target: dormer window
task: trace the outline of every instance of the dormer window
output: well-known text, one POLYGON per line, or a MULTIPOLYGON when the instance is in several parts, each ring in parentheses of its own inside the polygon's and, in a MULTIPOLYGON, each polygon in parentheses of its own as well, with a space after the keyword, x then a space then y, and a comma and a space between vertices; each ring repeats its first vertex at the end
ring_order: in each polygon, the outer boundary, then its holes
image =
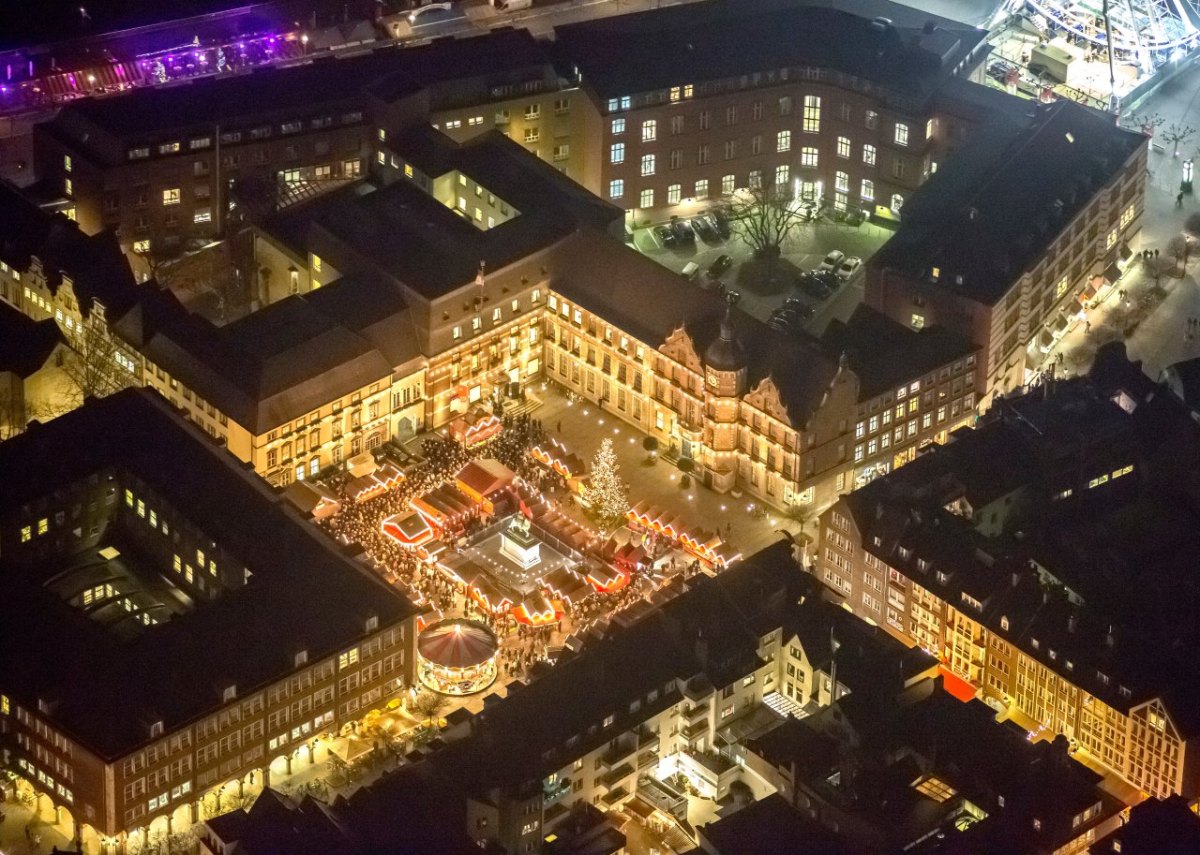
POLYGON ((307 650, 301 650, 295 654, 294 661, 294 667, 300 667, 307 664, 308 658, 307 650))
POLYGON ((232 684, 226 687, 225 687, 222 693, 223 702, 229 702, 236 699, 237 695, 236 685, 232 684))
POLYGON ((150 738, 156 738, 162 735, 164 730, 164 722, 160 720, 150 724, 150 738))
POLYGON ((379 621, 378 616, 372 616, 367 619, 365 626, 365 630, 368 632, 373 632, 378 630, 379 621))
POLYGON ((1009 631, 1009 619, 1005 616, 1001 616, 1000 621, 1000 626, 1003 631, 1009 631))

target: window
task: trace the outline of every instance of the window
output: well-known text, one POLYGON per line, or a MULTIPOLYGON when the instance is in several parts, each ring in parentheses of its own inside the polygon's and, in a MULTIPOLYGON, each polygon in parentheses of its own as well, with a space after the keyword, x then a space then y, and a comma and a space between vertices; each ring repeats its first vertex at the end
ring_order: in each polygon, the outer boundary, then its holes
POLYGON ((669 167, 673 170, 681 168, 683 164, 683 149, 674 149, 670 152, 669 161, 669 167))
POLYGON ((878 113, 871 110, 866 110, 864 116, 865 127, 872 130, 876 129, 878 125, 878 113))
POLYGON ((804 167, 814 168, 818 166, 818 149, 815 147, 803 147, 801 150, 801 166, 804 167))
POLYGON ((780 153, 791 151, 791 130, 785 130, 777 133, 776 150, 780 153))
POLYGON ((540 116, 540 104, 534 103, 535 104, 530 104, 525 107, 524 115, 526 120, 537 120, 540 116))
POLYGON ((775 174, 775 184, 778 186, 786 185, 790 179, 790 168, 788 164, 784 164, 776 167, 775 174))
POLYGON ((931 118, 926 120, 925 133, 925 139, 930 139, 934 135, 935 127, 935 120, 931 118))
POLYGON ((890 201, 890 207, 893 212, 899 213, 903 207, 904 201, 903 197, 899 194, 893 194, 890 201))
POLYGON ((684 129, 684 118, 681 114, 671 117, 671 135, 677 135, 682 134, 684 129))
POLYGON ((876 163, 876 146, 869 144, 864 144, 863 148, 862 157, 864 164, 873 167, 876 163))
POLYGON ((538 142, 540 139, 540 129, 536 127, 528 128, 524 128, 523 137, 524 142, 529 143, 538 142))
POLYGON ((762 136, 758 134, 751 137, 751 155, 757 155, 762 153, 762 136))
POLYGON ((643 176, 651 176, 655 174, 656 168, 656 156, 653 154, 642 155, 640 167, 640 174, 643 176))
POLYGON ((610 181, 609 190, 609 195, 610 199, 619 199, 623 197, 624 193, 624 181, 621 179, 614 179, 610 181))
POLYGON ((644 189, 640 192, 639 201, 639 206, 642 208, 652 208, 654 204, 654 189, 644 189))
POLYGON ((625 158, 625 143, 613 143, 610 149, 610 162, 614 164, 619 164, 624 162, 625 158))
POLYGON ((64 194, 69 197, 69 196, 73 195, 73 182, 71 178, 64 178, 64 194))
POLYGON ((71 173, 73 164, 72 159, 70 155, 64 155, 63 160, 63 167, 65 173, 71 173))
POLYGON ((851 155, 851 143, 849 137, 839 136, 837 139, 837 147, 836 149, 837 157, 843 159, 848 159, 851 155))
POLYGON ((708 198, 709 192, 709 183, 707 179, 700 179, 695 182, 694 197, 697 200, 704 200, 708 198))
POLYGON ((909 129, 907 125, 902 123, 895 123, 894 140, 897 145, 906 146, 908 145, 909 137, 909 129))
POLYGON ((762 185, 762 172, 758 169, 752 169, 749 174, 749 187, 752 189, 759 189, 762 185))
POLYGON ((737 123, 737 107, 733 105, 726 107, 725 123, 728 127, 737 123))
POLYGON ((556 161, 563 161, 568 159, 570 155, 570 148, 569 144, 560 144, 554 146, 553 153, 553 159, 556 161))
POLYGON ((865 201, 874 201, 874 182, 869 179, 862 179, 861 184, 861 198, 865 201))
POLYGON ((849 191, 849 178, 848 173, 839 171, 835 173, 835 191, 844 193, 849 191))
POLYGON ((626 120, 623 118, 612 119, 611 126, 611 131, 613 135, 619 135, 625 133, 626 120))
POLYGON ((735 191, 736 179, 734 175, 724 175, 721 180, 721 192, 725 195, 731 194, 735 191))
POLYGON ((697 150, 697 164, 702 165, 709 163, 709 146, 706 144, 701 144, 697 150))
POLYGON ((656 132, 657 124, 656 120, 647 120, 642 123, 642 132, 641 137, 643 142, 647 142, 656 140, 656 132))
POLYGON ((708 110, 704 110, 699 113, 699 126, 700 130, 708 130, 710 126, 710 113, 708 110))
POLYGON ((808 95, 804 97, 804 107, 802 127, 804 132, 809 133, 817 133, 820 129, 820 118, 821 100, 819 96, 808 95))
POLYGON ((726 140, 723 145, 723 157, 726 161, 732 159, 736 156, 737 144, 737 140, 726 140))
POLYGON ((892 176, 897 179, 903 180, 905 175, 905 165, 904 160, 898 156, 893 159, 892 166, 892 176))
POLYGON ((210 208, 203 208, 195 210, 193 217, 193 222, 196 224, 212 222, 212 214, 210 208))
POLYGON ((667 198, 668 204, 678 204, 681 200, 681 184, 670 184, 667 189, 667 198))
POLYGON ((162 190, 162 204, 165 206, 172 206, 180 203, 180 188, 171 188, 162 190))
POLYGON ((173 142, 163 143, 158 146, 158 152, 161 154, 168 154, 180 152, 180 144, 177 140, 173 142))

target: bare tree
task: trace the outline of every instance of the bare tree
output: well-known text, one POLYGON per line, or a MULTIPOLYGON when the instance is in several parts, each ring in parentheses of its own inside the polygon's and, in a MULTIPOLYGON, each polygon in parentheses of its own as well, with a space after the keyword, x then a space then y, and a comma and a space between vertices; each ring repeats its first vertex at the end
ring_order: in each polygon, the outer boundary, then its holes
POLYGON ((1155 130, 1164 124, 1165 119, 1156 113, 1140 113, 1132 112, 1120 117, 1120 124, 1127 128, 1139 131, 1147 136, 1152 136, 1155 130))
POLYGON ((70 384, 83 400, 89 397, 105 397, 133 385, 135 380, 134 374, 129 369, 134 363, 103 320, 94 315, 78 325, 73 333, 68 334, 68 342, 74 352, 64 363, 63 370, 70 384))
POLYGON ((1178 157, 1180 145, 1186 142, 1196 133, 1196 129, 1192 126, 1179 123, 1170 123, 1162 132, 1163 139, 1173 145, 1173 157, 1178 157))
POLYGON ((426 721, 435 723, 440 713, 448 704, 447 699, 439 693, 426 690, 418 694, 413 702, 413 709, 425 716, 426 721))
POLYGON ((740 191, 727 198, 734 231, 751 247, 756 258, 769 260, 779 257, 784 241, 804 222, 795 207, 787 184, 771 184, 740 191))

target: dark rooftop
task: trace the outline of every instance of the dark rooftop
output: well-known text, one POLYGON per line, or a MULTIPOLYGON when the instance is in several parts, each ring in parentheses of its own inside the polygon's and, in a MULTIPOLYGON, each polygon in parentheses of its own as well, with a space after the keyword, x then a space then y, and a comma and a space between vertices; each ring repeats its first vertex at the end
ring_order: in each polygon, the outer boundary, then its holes
POLYGON ((366 87, 392 78, 408 89, 466 76, 481 76, 545 61, 543 49, 526 29, 501 29, 482 36, 442 40, 425 46, 407 47, 389 45, 364 54, 342 58, 323 56, 301 65, 262 68, 245 73, 200 79, 180 85, 142 88, 118 97, 81 99, 67 107, 49 126, 78 137, 76 116, 119 138, 131 140, 166 132, 210 131, 218 122, 224 127, 264 120, 310 114, 323 109, 355 109, 366 104, 366 87))
POLYGON ((27 378, 43 367, 58 345, 65 343, 57 324, 53 318, 35 321, 4 302, 0 302, 0 374, 10 372, 21 378, 27 378))
POLYGON ((802 813, 777 793, 699 828, 702 850, 713 855, 773 855, 785 852, 789 855, 850 855, 851 847, 834 833, 802 813))
POLYGON ((578 69, 585 84, 607 99, 692 83, 697 84, 759 72, 771 74, 783 69, 818 68, 854 75, 878 86, 883 94, 922 102, 984 38, 984 31, 893 3, 874 0, 719 0, 596 20, 555 28, 557 62, 564 74, 578 69), (874 24, 872 18, 890 18, 891 25, 874 24))
POLYGON ((125 484, 144 484, 251 574, 245 583, 132 636, 118 636, 65 602, 40 581, 72 560, 68 546, 27 566, 5 562, 6 618, 0 623, 1 681, 10 695, 33 707, 39 698, 52 701, 52 718, 70 735, 107 758, 118 757, 148 740, 148 723, 162 719, 167 732, 221 706, 221 688, 235 683, 241 698, 293 670, 295 653, 306 649, 314 662, 362 639, 367 618, 377 616, 382 627, 411 615, 412 606, 356 563, 343 556, 256 477, 179 416, 155 392, 130 390, 89 404, 0 445, 0 513, 6 521, 5 536, 14 536, 24 506, 96 474, 118 492, 125 484))
POLYGON ((1065 99, 1038 107, 1023 125, 1006 117, 981 127, 914 196, 905 207, 902 226, 869 263, 872 268, 894 270, 914 280, 933 283, 933 268, 939 270, 934 288, 944 288, 988 306, 1001 298, 1032 262, 1036 261, 1099 189, 1119 175, 1130 157, 1147 143, 1145 136, 1118 128, 1109 116, 1065 99))
POLYGON ((932 327, 920 330, 913 330, 864 305, 859 305, 845 323, 834 318, 821 336, 822 345, 831 360, 845 354, 860 381, 859 398, 863 400, 885 393, 901 384, 965 357, 979 349, 964 338, 943 327, 932 327))

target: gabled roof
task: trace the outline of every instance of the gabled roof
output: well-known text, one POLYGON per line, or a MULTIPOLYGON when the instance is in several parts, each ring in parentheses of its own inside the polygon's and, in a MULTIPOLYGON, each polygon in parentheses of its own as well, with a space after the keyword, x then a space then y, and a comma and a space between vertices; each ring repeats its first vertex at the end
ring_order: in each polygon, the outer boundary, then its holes
POLYGON ((0 374, 11 373, 21 378, 27 378, 42 368, 60 345, 65 347, 65 342, 56 322, 51 318, 35 321, 4 302, 0 302, 0 374))

